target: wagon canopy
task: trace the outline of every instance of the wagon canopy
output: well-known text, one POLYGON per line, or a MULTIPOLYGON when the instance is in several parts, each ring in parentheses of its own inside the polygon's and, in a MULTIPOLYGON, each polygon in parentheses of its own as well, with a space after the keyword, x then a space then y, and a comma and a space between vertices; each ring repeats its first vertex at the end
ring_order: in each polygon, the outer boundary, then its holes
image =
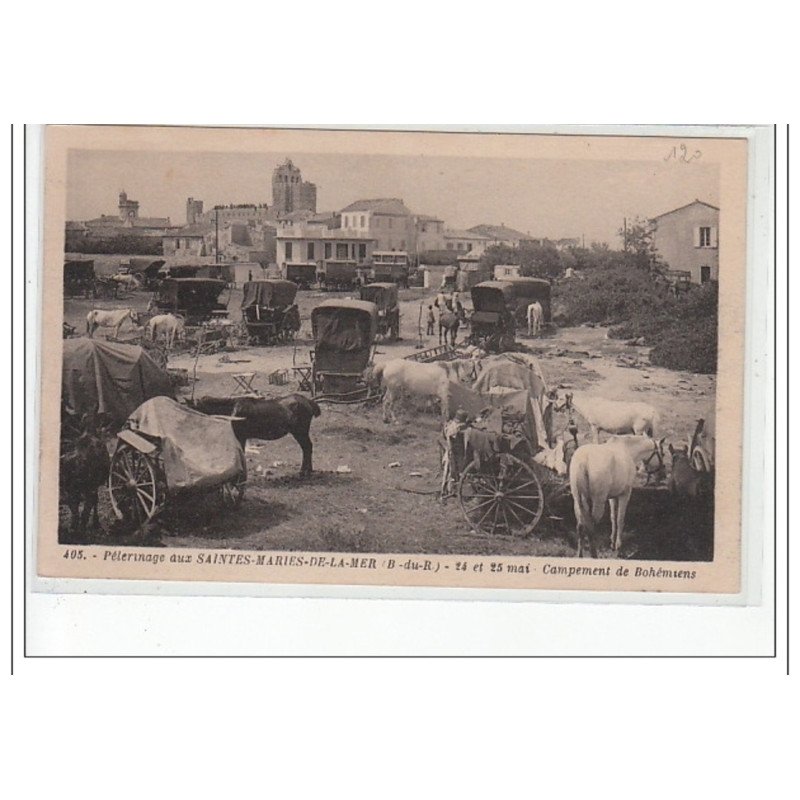
POLYGON ((474 311, 479 312, 504 313, 509 310, 514 298, 514 287, 506 281, 485 281, 472 287, 471 294, 474 311))
POLYGON ((297 286, 294 282, 275 279, 271 280, 251 281, 245 283, 243 289, 242 310, 256 306, 272 308, 283 308, 294 303, 297 292, 297 286))
POLYGON ((345 352, 368 351, 371 347, 377 331, 377 307, 374 303, 360 300, 326 300, 312 310, 312 329, 317 349, 345 352))
POLYGON ((140 405, 129 417, 132 429, 146 436, 160 439, 160 450, 169 489, 200 488, 217 486, 242 476, 245 472, 245 458, 241 447, 235 436, 229 420, 203 414, 166 397, 156 397, 140 405))
POLYGON ((68 411, 78 415, 102 412, 109 415, 118 426, 143 402, 157 396, 173 397, 173 393, 169 377, 140 346, 106 342, 83 337, 64 340, 63 345, 62 402, 68 411))
POLYGON ((196 278, 170 278, 163 281, 158 292, 158 303, 172 304, 176 308, 196 309, 213 308, 226 285, 224 280, 196 278))
POLYGON ((527 310, 527 306, 536 300, 542 305, 545 322, 549 322, 551 315, 550 309, 551 293, 551 286, 548 280, 529 277, 520 277, 518 278, 508 278, 503 281, 510 284, 513 288, 515 304, 515 308, 519 311, 521 309, 527 310))
POLYGON ((147 277, 151 279, 157 277, 159 270, 167 263, 162 259, 155 259, 148 257, 131 257, 129 260, 130 271, 134 273, 142 273, 147 277))
POLYGON ((360 291, 361 300, 371 302, 376 304, 380 310, 390 309, 396 307, 398 302, 398 289, 397 284, 385 282, 375 282, 362 287, 360 291))

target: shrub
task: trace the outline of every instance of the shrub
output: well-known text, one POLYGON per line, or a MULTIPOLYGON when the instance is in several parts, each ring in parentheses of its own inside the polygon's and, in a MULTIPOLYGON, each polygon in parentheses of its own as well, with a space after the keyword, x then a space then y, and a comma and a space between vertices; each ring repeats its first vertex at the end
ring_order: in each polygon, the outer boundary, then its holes
POLYGON ((561 283, 553 294, 559 311, 559 321, 570 326, 589 322, 610 325, 610 337, 628 339, 643 337, 646 345, 652 346, 651 359, 653 364, 669 368, 705 373, 716 372, 718 291, 716 283, 693 288, 677 297, 655 283, 647 272, 617 266, 607 269, 598 269, 587 275, 585 280, 561 283))

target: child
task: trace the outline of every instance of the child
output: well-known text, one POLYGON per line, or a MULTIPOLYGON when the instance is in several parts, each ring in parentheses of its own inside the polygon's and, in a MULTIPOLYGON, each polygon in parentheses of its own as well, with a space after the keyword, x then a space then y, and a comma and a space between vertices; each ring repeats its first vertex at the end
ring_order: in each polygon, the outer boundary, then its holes
POLYGON ((432 304, 428 306, 427 325, 427 335, 433 335, 435 326, 435 317, 433 308, 432 304))

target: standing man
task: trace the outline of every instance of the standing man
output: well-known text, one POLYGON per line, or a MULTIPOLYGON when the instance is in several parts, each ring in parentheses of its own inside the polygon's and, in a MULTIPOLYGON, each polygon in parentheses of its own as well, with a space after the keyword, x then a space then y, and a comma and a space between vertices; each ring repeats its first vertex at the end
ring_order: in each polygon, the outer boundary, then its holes
POLYGON ((433 335, 435 332, 435 317, 433 307, 432 305, 429 305, 427 315, 427 335, 433 335))

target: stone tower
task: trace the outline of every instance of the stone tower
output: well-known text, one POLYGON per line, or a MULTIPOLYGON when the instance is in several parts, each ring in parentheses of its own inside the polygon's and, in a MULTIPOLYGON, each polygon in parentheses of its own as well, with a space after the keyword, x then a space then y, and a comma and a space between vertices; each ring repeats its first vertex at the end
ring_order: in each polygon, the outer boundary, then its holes
POLYGON ((126 221, 138 218, 139 201, 129 200, 125 191, 124 190, 119 193, 119 216, 122 221, 126 221))
POLYGON ((194 199, 189 197, 186 203, 186 223, 189 225, 195 224, 201 220, 203 212, 203 201, 194 199))
POLYGON ((295 166, 289 158, 283 163, 274 169, 272 180, 273 209, 276 214, 284 214, 299 210, 307 210, 316 213, 316 187, 313 183, 303 182, 300 169, 295 166))

